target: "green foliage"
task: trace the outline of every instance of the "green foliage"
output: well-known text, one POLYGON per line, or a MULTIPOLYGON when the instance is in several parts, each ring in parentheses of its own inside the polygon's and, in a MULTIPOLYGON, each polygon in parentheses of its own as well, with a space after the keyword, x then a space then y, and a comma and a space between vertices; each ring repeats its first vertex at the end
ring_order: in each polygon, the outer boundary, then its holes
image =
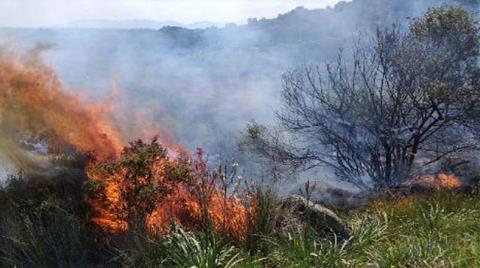
POLYGON ((344 215, 352 231, 351 239, 342 244, 334 241, 316 241, 310 232, 299 234, 292 233, 290 237, 284 238, 271 236, 267 239, 270 243, 268 250, 255 258, 263 261, 254 263, 246 261, 243 267, 475 267, 479 266, 480 240, 477 235, 480 230, 480 205, 478 201, 479 194, 463 195, 450 192, 440 192, 431 197, 406 197, 405 199, 375 202, 364 210, 344 215))
POLYGON ((281 267, 338 267, 345 264, 347 255, 346 247, 347 243, 340 244, 337 240, 333 241, 327 240, 317 241, 313 232, 308 232, 308 231, 302 234, 293 233, 287 238, 279 238, 275 244, 275 249, 271 255, 271 257, 274 263, 279 263, 281 267))
POLYGON ((472 23, 472 18, 466 10, 460 7, 441 6, 443 7, 433 8, 429 9, 424 16, 414 20, 410 30, 415 36, 427 39, 439 41, 442 40, 453 42, 454 41, 461 46, 458 47, 464 48, 464 52, 470 53, 477 49, 479 40, 476 38, 478 33, 475 23, 472 23), (456 40, 447 40, 450 38, 459 38, 456 40))
POLYGON ((126 203, 129 221, 130 224, 140 228, 145 222, 146 216, 151 213, 160 199, 169 193, 169 188, 162 185, 161 181, 155 173, 155 167, 161 161, 167 161, 167 151, 155 139, 149 144, 145 143, 141 140, 130 143, 130 146, 125 148, 120 159, 113 164, 112 169, 113 169, 112 176, 119 176, 115 179, 124 180, 117 183, 123 186, 122 196, 126 203), (138 226, 134 225, 137 221, 141 224, 138 226))
POLYGON ((268 252, 268 241, 267 241, 274 231, 274 221, 277 213, 275 208, 277 199, 274 193, 269 190, 263 190, 258 187, 255 193, 256 201, 256 208, 252 216, 250 214, 250 220, 246 236, 245 247, 252 255, 259 253, 264 254, 268 252))
POLYGON ((40 203, 38 207, 30 207, 26 204, 10 203, 2 205, 2 211, 0 215, 0 264, 11 266, 44 267, 77 267, 84 266, 91 263, 93 254, 91 254, 95 247, 90 240, 91 236, 87 231, 85 222, 63 208, 61 202, 55 199, 47 199, 40 203))
POLYGON ((351 242, 352 250, 358 254, 355 258, 362 263, 371 263, 379 267, 475 267, 471 261, 477 262, 474 257, 478 248, 478 240, 475 235, 478 231, 478 217, 480 210, 479 204, 474 204, 479 196, 463 196, 453 193, 444 192, 429 198, 413 198, 413 202, 385 202, 380 208, 376 205, 352 218, 351 222, 355 225, 353 238, 351 242))
POLYGON ((235 267, 242 261, 241 254, 234 246, 220 245, 216 239, 205 235, 201 235, 196 237, 180 228, 176 228, 167 238, 165 246, 167 254, 167 260, 175 267, 185 267, 208 268, 222 267, 229 268, 235 267))
POLYGON ((368 247, 373 246, 379 242, 387 239, 387 234, 388 222, 386 214, 374 216, 366 213, 365 215, 362 215, 358 218, 353 220, 352 224, 354 227, 352 236, 350 242, 352 244, 354 244, 357 249, 363 249, 368 247))
POLYGON ((114 257, 109 261, 126 267, 166 267, 166 250, 164 246, 164 238, 158 235, 149 235, 136 231, 131 231, 123 235, 119 241, 113 241, 113 243, 110 247, 114 257))
POLYGON ((146 235, 143 233, 131 232, 126 236, 122 242, 116 244, 114 251, 117 254, 113 261, 124 266, 133 267, 198 267, 196 268, 236 267, 244 261, 241 251, 233 246, 222 244, 214 237, 209 234, 204 234, 200 233, 196 235, 188 232, 178 226, 172 226, 172 232, 165 236, 151 235, 146 235))

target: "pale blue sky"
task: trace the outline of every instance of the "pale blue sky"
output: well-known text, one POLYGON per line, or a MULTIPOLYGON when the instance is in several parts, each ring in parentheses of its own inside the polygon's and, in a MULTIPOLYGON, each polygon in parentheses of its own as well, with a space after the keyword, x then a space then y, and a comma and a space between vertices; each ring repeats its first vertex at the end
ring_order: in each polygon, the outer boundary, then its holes
POLYGON ((340 0, 0 0, 0 27, 44 27, 60 25, 73 21, 99 19, 116 20, 132 19, 165 20, 174 20, 184 23, 189 23, 201 21, 228 22, 242 23, 251 17, 274 17, 278 14, 286 12, 298 6, 303 6, 309 8, 319 8, 333 5, 340 0))

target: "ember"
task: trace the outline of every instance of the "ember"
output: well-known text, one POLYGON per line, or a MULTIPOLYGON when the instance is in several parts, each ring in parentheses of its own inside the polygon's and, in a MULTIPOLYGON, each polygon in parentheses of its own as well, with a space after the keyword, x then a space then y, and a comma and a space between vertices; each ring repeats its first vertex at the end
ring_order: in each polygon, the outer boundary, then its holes
POLYGON ((463 185, 461 181, 458 177, 453 174, 449 174, 442 172, 441 172, 436 175, 434 175, 423 177, 419 179, 409 181, 407 184, 417 184, 421 185, 430 186, 436 189, 455 189, 463 185))

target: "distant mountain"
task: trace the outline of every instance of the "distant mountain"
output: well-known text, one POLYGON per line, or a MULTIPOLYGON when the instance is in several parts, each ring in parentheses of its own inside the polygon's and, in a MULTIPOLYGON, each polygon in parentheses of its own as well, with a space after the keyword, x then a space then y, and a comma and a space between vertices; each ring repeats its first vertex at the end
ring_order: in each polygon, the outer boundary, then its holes
POLYGON ((214 27, 220 28, 225 26, 225 24, 223 23, 218 23, 207 21, 199 21, 201 22, 197 22, 185 25, 183 27, 191 29, 203 29, 207 28, 214 27))
POLYGON ((223 27, 224 24, 206 21, 197 22, 189 24, 185 24, 175 21, 171 20, 163 21, 145 20, 139 19, 133 19, 129 20, 88 20, 76 21, 55 27, 56 28, 80 28, 103 29, 160 29, 167 26, 180 27, 191 29, 203 29, 211 27, 223 27))

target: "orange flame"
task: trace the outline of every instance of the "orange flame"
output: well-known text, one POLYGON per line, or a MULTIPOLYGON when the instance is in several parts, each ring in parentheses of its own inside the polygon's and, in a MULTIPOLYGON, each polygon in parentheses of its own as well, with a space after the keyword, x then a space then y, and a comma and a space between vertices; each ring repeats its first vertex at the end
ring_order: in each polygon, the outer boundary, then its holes
POLYGON ((436 175, 434 175, 423 177, 419 179, 409 181, 407 184, 418 184, 428 186, 430 186, 438 190, 441 189, 454 189, 458 188, 462 186, 462 182, 457 176, 453 174, 449 174, 442 172, 441 172, 436 175))
MULTIPOLYGON (((25 136, 32 136, 48 141, 49 149, 55 151, 61 151, 64 144, 70 144, 80 151, 93 152, 102 159, 118 155, 121 150, 121 135, 106 118, 105 113, 108 107, 102 108, 96 107, 86 108, 75 96, 64 93, 62 84, 53 71, 36 58, 32 56, 22 60, 13 56, 0 55, 0 129, 5 133, 19 133, 25 136)), ((17 141, 23 137, 16 137, 17 141)))
MULTIPOLYGON (((87 165, 85 173, 92 188, 99 187, 100 191, 94 196, 88 196, 88 202, 94 213, 92 220, 105 230, 114 232, 125 231, 130 227, 127 220, 129 209, 147 209, 148 202, 139 201, 147 208, 134 208, 128 206, 124 193, 152 178, 140 175, 137 182, 131 182, 125 169, 119 167, 112 175, 101 168, 118 160, 128 151, 123 148, 124 141, 132 135, 123 132, 113 122, 115 108, 112 102, 87 105, 76 96, 66 93, 61 82, 53 70, 47 66, 34 54, 21 58, 14 56, 6 56, 0 53, 0 136, 0 152, 8 148, 2 143, 2 139, 11 139, 10 144, 19 144, 23 138, 30 137, 45 141, 48 145, 49 154, 61 154, 72 147, 77 151, 93 153, 95 160, 87 165)), ((202 189, 209 193, 200 192, 203 176, 192 167, 186 167, 181 157, 183 150, 172 139, 164 138, 169 154, 166 159, 154 159, 152 176, 155 184, 161 184, 169 193, 161 198, 154 196, 154 206, 144 223, 151 231, 164 233, 168 231, 168 225, 173 221, 193 230, 203 224, 205 211, 212 223, 214 230, 218 232, 225 231, 238 240, 243 239, 247 224, 247 209, 237 198, 222 195, 215 185, 202 189), (183 182, 177 182, 167 175, 167 168, 180 168, 187 170, 183 182)), ((152 129, 141 127, 146 132, 139 135, 152 134, 152 129)), ((23 150, 20 145, 14 148, 9 145, 8 150, 23 150)), ((134 120, 133 125, 145 125, 141 120, 134 120)), ((145 200, 152 197, 147 195, 145 200)), ((161 129, 164 134, 166 129, 161 129)))
MULTIPOLYGON (((162 233, 168 233, 168 228, 171 223, 175 223, 180 224, 190 230, 194 230, 203 224, 201 205, 201 200, 186 187, 178 187, 175 193, 169 196, 164 200, 163 205, 157 206, 153 213, 148 216, 147 223, 148 227, 155 231, 162 233)), ((232 197, 230 198, 222 196, 218 191, 214 191, 208 198, 207 202, 207 215, 213 226, 213 230, 219 234, 227 234, 239 241, 244 240, 247 226, 247 211, 242 203, 237 199, 232 197)))
MULTIPOLYGON (((168 233, 171 223, 179 224, 190 230, 200 229, 210 222, 212 230, 219 234, 226 234, 239 241, 245 239, 248 216, 250 212, 237 198, 223 194, 219 190, 208 173, 208 168, 201 157, 195 161, 189 160, 187 164, 180 158, 160 158, 155 160, 150 167, 153 171, 148 178, 153 183, 149 185, 159 185, 168 192, 164 195, 152 192, 149 196, 154 198, 155 204, 151 211, 146 211, 147 216, 142 224, 146 226, 148 230, 164 234, 168 233), (186 171, 180 181, 172 177, 166 170, 171 170, 172 168, 186 171)), ((126 195, 134 192, 132 182, 124 167, 116 168, 112 171, 105 172, 101 163, 95 163, 87 168, 88 176, 91 181, 104 184, 104 190, 88 199, 96 216, 92 220, 106 231, 115 232, 125 231, 129 229, 128 213, 144 206, 143 200, 135 200, 133 205, 126 195)), ((137 182, 141 184, 147 182, 146 178, 136 178, 137 182)), ((130 156, 125 150, 122 156, 127 160, 130 156)), ((121 162, 117 162, 110 167, 117 167, 122 166, 121 162)))

